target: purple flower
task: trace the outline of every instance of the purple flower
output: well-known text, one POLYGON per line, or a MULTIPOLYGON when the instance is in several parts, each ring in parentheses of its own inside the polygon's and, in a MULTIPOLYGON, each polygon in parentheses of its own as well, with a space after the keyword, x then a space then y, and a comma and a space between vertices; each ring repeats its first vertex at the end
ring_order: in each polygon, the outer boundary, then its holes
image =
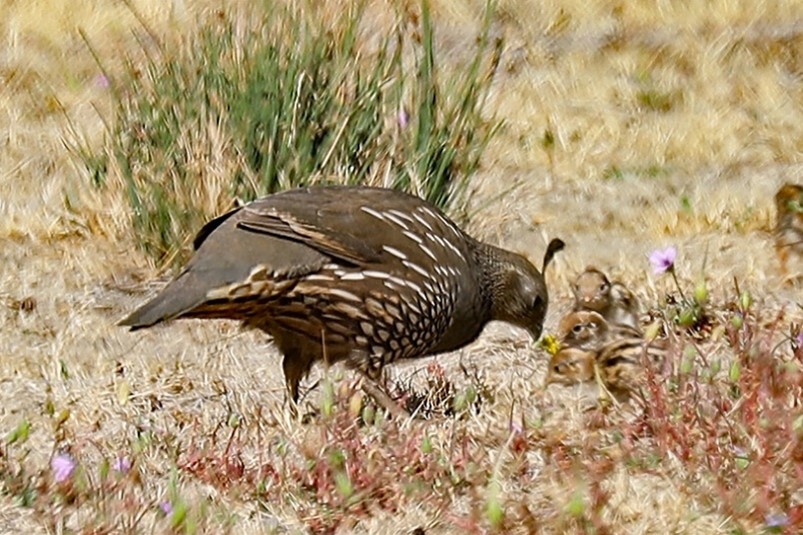
POLYGON ((770 528, 780 528, 788 525, 789 521, 788 516, 784 513, 773 513, 765 515, 765 525, 770 528))
POLYGON ((747 458, 749 457, 749 453, 746 449, 739 446, 732 446, 732 450, 736 458, 747 458))
POLYGON ((110 83, 107 77, 103 74, 98 74, 94 79, 94 83, 96 87, 103 89, 105 89, 109 87, 110 83))
POLYGON ((510 429, 511 433, 516 434, 516 435, 521 434, 524 432, 523 425, 519 422, 511 421, 510 425, 510 429))
POLYGON ((802 332, 796 336, 797 347, 803 347, 803 332, 802 332))
POLYGON ((58 483, 63 483, 69 480, 77 467, 77 463, 69 454, 63 453, 57 453, 51 460, 51 468, 53 472, 54 480, 58 483))
POLYGON ((405 108, 401 107, 397 115, 397 121, 400 128, 404 129, 408 126, 409 122, 409 115, 405 108))
POLYGON ((649 260, 653 268, 653 272, 656 274, 661 274, 674 269, 674 264, 677 254, 677 250, 674 246, 670 246, 665 249, 653 251, 649 256, 649 260))
POLYGON ((117 472, 124 474, 128 473, 131 468, 132 464, 129 458, 122 456, 118 456, 115 460, 112 466, 113 469, 117 472))
POLYGON ((173 507, 170 501, 168 500, 164 500, 159 504, 159 508, 165 515, 169 515, 173 512, 173 507))

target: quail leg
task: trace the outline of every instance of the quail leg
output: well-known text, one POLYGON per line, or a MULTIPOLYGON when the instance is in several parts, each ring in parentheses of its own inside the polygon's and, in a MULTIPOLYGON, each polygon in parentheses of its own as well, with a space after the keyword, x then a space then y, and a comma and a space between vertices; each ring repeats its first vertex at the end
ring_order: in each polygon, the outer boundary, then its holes
POLYGON ((291 415, 295 418, 298 413, 299 387, 300 382, 309 372, 312 365, 312 361, 304 356, 300 350, 292 350, 286 352, 283 361, 283 368, 287 390, 286 397, 291 415))
POLYGON ((372 378, 367 374, 363 372, 363 379, 361 387, 364 392, 373 398, 379 405, 390 413, 392 417, 402 420, 411 419, 410 413, 403 408, 390 397, 376 379, 372 378))

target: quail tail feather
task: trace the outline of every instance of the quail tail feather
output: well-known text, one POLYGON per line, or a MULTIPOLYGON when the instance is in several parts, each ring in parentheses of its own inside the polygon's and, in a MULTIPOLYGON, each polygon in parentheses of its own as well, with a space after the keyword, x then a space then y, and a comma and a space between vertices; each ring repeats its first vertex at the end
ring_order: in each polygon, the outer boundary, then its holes
POLYGON ((190 273, 186 273, 168 284, 158 295, 135 310, 130 314, 118 322, 118 326, 129 326, 131 331, 149 327, 168 320, 174 319, 186 313, 201 304, 206 298, 206 291, 192 279, 196 278, 190 273))

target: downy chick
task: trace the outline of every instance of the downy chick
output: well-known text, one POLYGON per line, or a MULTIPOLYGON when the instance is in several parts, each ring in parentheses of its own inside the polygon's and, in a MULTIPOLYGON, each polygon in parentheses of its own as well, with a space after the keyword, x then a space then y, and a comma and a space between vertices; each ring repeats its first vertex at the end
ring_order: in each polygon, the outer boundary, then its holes
POLYGON ((639 308, 637 300, 630 290, 618 281, 611 282, 603 272, 593 267, 589 267, 579 274, 572 285, 575 301, 574 310, 590 310, 600 313, 611 325, 626 325, 636 329, 640 329, 638 320, 639 308))

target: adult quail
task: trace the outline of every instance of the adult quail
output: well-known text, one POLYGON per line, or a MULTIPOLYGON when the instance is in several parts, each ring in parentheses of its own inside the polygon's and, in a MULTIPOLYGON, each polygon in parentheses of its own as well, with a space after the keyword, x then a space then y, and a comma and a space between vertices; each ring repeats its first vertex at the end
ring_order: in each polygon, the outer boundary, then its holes
MULTIPOLYGON (((487 322, 497 319, 525 329, 536 340, 540 335, 549 300, 544 275, 522 256, 473 239, 432 205, 415 196, 389 189, 346 186, 329 186, 290 190, 258 199, 208 222, 194 239, 195 254, 177 277, 157 295, 119 323, 134 330, 177 318, 224 318, 240 320, 245 326, 258 328, 272 336, 283 357, 283 369, 289 398, 295 406, 299 396, 299 384, 317 360, 332 363, 342 361, 376 381, 387 363, 455 350, 475 340, 487 322)), ((564 244, 555 238, 545 252, 542 271, 564 244)))
POLYGON ((803 275, 803 185, 786 183, 778 190, 775 196, 776 211, 775 244, 777 254, 780 262, 782 274, 792 280, 803 275), (792 257, 792 273, 789 273, 789 261, 792 257))

